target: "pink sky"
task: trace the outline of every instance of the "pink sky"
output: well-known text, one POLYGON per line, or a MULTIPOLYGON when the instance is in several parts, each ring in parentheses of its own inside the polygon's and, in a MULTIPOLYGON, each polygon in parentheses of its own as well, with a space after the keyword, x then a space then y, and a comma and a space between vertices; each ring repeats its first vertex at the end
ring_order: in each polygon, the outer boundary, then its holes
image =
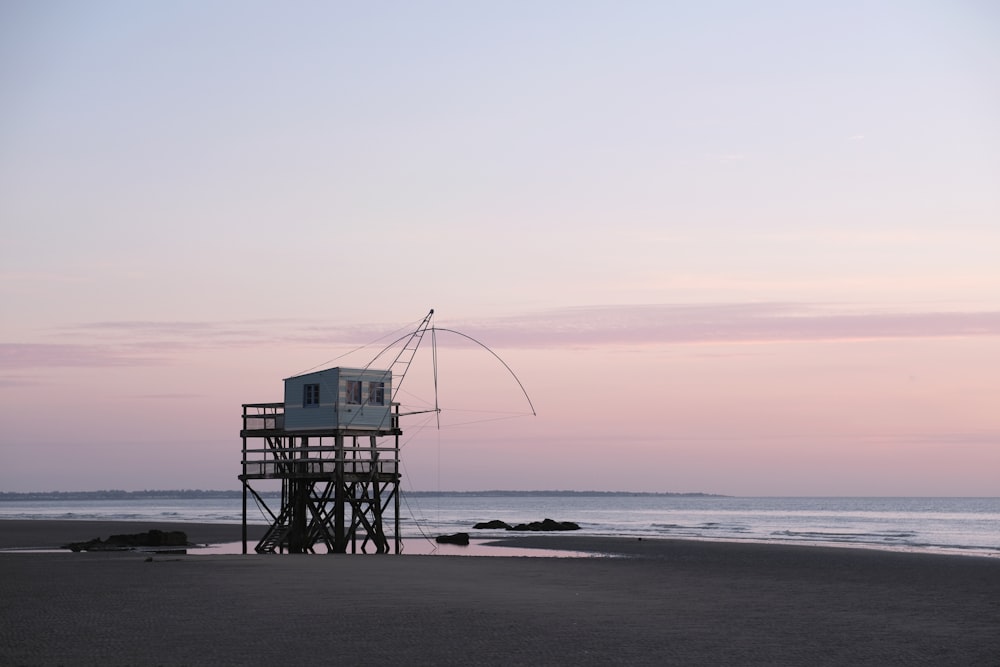
MULTIPOLYGON (((516 383, 492 355, 439 332, 441 430, 426 416, 404 423, 404 489, 591 489, 767 495, 1000 495, 1000 34, 1000 13, 983 3, 847 2, 821 6, 757 6, 725 1, 684 8, 661 2, 468 5, 418 1, 386 10, 370 6, 125 5, 102 1, 8 4, 0 8, 0 356, 0 491, 238 487, 241 403, 280 400, 283 378, 325 364, 359 365, 435 307, 435 323, 484 341, 516 371, 538 413, 533 417, 516 383)), ((420 357, 406 383, 406 402, 433 402, 427 357, 420 357)))
MULTIPOLYGON (((513 378, 494 357, 445 331, 437 332, 441 430, 430 415, 407 418, 403 426, 408 489, 553 488, 700 491, 740 494, 996 494, 998 387, 985 360, 997 355, 1000 313, 922 313, 843 316, 780 304, 740 307, 630 307, 573 309, 473 321, 439 319, 438 325, 488 341, 518 375, 538 413, 535 417, 513 378)), ((281 399, 281 380, 364 344, 369 346, 332 364, 363 365, 399 333, 371 344, 394 329, 318 323, 312 332, 295 323, 262 322, 144 323, 95 323, 50 333, 51 342, 2 345, 5 439, 30 445, 8 448, 9 490, 64 488, 234 488, 239 458, 239 405, 281 399), (58 462, 43 473, 33 469, 39 459, 58 462)), ((434 405, 430 341, 427 337, 398 398, 411 409, 434 405)))

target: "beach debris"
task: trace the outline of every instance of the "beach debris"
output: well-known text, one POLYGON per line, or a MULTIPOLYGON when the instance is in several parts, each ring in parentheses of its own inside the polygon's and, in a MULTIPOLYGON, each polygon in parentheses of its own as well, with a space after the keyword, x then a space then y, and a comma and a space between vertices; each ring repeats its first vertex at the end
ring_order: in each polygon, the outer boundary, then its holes
POLYGON ((442 535, 437 537, 435 541, 438 543, 447 544, 456 544, 465 546, 469 544, 470 540, 468 533, 461 532, 449 535, 442 535))
POLYGON ((63 545, 59 548, 69 549, 75 552, 86 551, 119 551, 146 550, 160 548, 172 552, 178 552, 189 545, 185 531, 162 531, 153 529, 144 533, 112 535, 106 540, 98 538, 83 542, 74 542, 63 545))

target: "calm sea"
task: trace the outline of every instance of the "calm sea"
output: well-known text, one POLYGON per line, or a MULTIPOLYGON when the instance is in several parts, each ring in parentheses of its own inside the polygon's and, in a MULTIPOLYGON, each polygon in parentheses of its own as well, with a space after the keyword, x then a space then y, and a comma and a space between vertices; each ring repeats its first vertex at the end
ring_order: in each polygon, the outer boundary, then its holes
MULTIPOLYGON (((579 523, 582 534, 596 535, 790 543, 973 554, 1000 557, 1000 498, 804 498, 637 496, 443 495, 402 495, 401 530, 407 542, 462 531, 484 538, 511 535, 503 531, 472 531, 474 523, 496 519, 512 523, 539 521, 545 518, 579 523)), ((0 502, 0 519, 46 519, 241 523, 241 501, 237 499, 175 499, 0 502)), ((252 503, 248 523, 268 523, 252 503)))

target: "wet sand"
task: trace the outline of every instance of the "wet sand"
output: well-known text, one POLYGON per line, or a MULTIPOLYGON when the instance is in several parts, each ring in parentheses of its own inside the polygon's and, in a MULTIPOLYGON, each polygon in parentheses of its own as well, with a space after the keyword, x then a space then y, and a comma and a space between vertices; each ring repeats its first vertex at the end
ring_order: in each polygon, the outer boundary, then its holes
MULTIPOLYGON (((357 664, 375 661, 411 665, 667 665, 1000 665, 1000 559, 809 547, 601 538, 559 534, 516 537, 500 541, 513 546, 615 553, 619 556, 569 559, 509 557, 287 555, 151 556, 134 553, 0 554, 0 664, 248 664, 266 661, 357 664)), ((0 521, 0 547, 45 546, 152 529, 185 530, 194 542, 238 541, 240 526, 56 521, 0 521)))

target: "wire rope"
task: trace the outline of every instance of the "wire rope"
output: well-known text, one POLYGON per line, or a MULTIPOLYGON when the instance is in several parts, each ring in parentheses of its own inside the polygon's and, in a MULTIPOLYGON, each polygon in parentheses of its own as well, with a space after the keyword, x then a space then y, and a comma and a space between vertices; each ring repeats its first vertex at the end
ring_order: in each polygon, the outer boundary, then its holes
MULTIPOLYGON (((436 543, 424 530, 422 523, 423 519, 418 519, 415 514, 409 502, 409 496, 405 493, 399 493, 401 497, 409 515, 422 538, 432 545, 432 553, 438 550, 436 543)), ((404 462, 401 459, 400 465, 404 473, 406 473, 405 478, 410 479, 404 462)))
MULTIPOLYGON (((405 330, 409 331, 412 325, 405 325, 376 338, 371 341, 314 366, 305 370, 299 372, 294 375, 300 375, 308 373, 316 369, 321 368, 333 362, 367 348, 401 331, 405 330)), ((402 339, 400 338, 390 344, 390 346, 402 339)), ((375 356, 376 360, 381 353, 375 356)))

